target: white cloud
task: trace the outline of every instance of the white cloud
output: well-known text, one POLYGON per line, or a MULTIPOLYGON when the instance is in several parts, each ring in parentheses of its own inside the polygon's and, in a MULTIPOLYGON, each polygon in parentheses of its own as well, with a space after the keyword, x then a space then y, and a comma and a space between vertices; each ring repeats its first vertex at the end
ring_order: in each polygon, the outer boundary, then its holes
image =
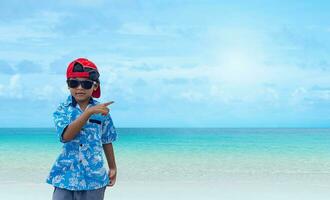
POLYGON ((42 44, 39 42, 47 43, 47 39, 55 38, 58 37, 56 30, 54 30, 55 25, 61 22, 66 15, 65 13, 51 12, 44 11, 37 13, 31 17, 22 19, 18 21, 14 21, 13 23, 9 23, 0 27, 0 42, 8 43, 9 42, 20 42, 20 40, 32 40, 36 43, 42 44))
POLYGON ((21 99, 24 95, 23 94, 23 87, 21 81, 21 76, 18 74, 16 74, 10 77, 8 88, 7 86, 6 90, 5 95, 8 95, 9 97, 21 99))
POLYGON ((49 100, 53 99, 55 94, 55 90, 54 86, 48 85, 41 85, 37 87, 32 89, 32 94, 34 98, 34 99, 41 100, 49 100))
POLYGON ((128 23, 123 23, 117 33, 121 34, 132 35, 152 36, 173 37, 177 37, 181 31, 182 27, 170 25, 170 24, 164 25, 166 24, 160 25, 162 24, 156 24, 148 23, 150 24, 145 23, 127 22, 128 23))
POLYGON ((139 35, 150 35, 148 36, 154 35, 158 35, 162 33, 154 27, 145 24, 129 23, 125 23, 124 25, 123 23, 121 27, 117 32, 120 34, 139 35))
POLYGON ((321 100, 328 101, 330 101, 330 90, 326 90, 328 91, 315 91, 316 96, 321 100))
POLYGON ((7 75, 5 76, 1 75, 0 78, 1 79, 0 86, 0 96, 11 99, 25 99, 28 101, 37 101, 41 100, 57 102, 61 99, 65 98, 65 96, 69 94, 65 81, 62 76, 57 75, 37 74, 17 74, 9 76, 7 75))
POLYGON ((191 90, 187 90, 189 91, 183 91, 180 96, 184 97, 182 98, 189 100, 187 101, 195 102, 199 102, 203 100, 206 100, 205 95, 202 94, 202 93, 191 90))
POLYGON ((1 84, 0 85, 0 96, 4 96, 5 94, 5 86, 1 84))
MULTIPOLYGON (((296 88, 311 88, 316 85, 330 85, 329 73, 317 68, 310 68, 306 69, 293 65, 267 65, 264 60, 268 57, 265 51, 263 56, 258 55, 255 60, 253 56, 257 51, 249 52, 243 48, 241 51, 235 50, 228 51, 225 55, 220 54, 222 58, 208 61, 203 65, 198 65, 191 68, 186 68, 179 65, 169 65, 165 68, 157 68, 153 70, 139 70, 135 68, 134 60, 118 68, 114 65, 105 68, 102 77, 108 77, 110 80, 103 82, 103 87, 108 88, 104 92, 110 91, 110 88, 114 89, 123 93, 127 101, 133 101, 140 98, 138 96, 145 96, 154 97, 149 99, 166 99, 170 92, 172 98, 192 103, 207 100, 211 104, 233 106, 238 104, 260 107, 264 106, 278 108, 288 106, 289 101, 291 106, 297 106, 307 99, 303 97, 303 90, 299 90, 295 92, 296 88), (178 80, 188 80, 178 85, 168 84, 163 83, 169 80, 178 80), (138 80, 142 80, 146 84, 142 89, 134 85, 138 80), (206 80, 195 84, 194 80, 206 80)), ((325 99, 329 97, 329 93, 325 92, 315 92, 310 94, 309 98, 314 99, 325 99)), ((163 59, 159 58, 159 64, 163 59)), ((153 63, 157 64, 156 59, 153 63)), ((140 59, 136 62, 140 63, 140 59)))

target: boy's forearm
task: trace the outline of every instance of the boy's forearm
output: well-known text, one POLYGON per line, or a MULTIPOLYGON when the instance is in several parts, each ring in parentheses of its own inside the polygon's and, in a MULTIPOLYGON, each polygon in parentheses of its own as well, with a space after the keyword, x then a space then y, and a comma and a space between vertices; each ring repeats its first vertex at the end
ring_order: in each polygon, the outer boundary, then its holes
POLYGON ((112 143, 108 143, 110 144, 103 144, 103 147, 107 161, 109 169, 115 169, 116 171, 116 165, 114 152, 112 143))
POLYGON ((68 126, 63 134, 63 140, 65 141, 69 141, 75 138, 75 136, 79 133, 81 129, 85 124, 91 115, 86 109, 79 117, 70 124, 68 126))

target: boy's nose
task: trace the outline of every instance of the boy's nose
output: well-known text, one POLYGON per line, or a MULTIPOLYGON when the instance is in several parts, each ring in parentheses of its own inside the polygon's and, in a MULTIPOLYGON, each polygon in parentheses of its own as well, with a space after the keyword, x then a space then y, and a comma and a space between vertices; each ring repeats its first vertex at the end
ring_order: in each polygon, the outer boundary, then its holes
POLYGON ((78 89, 83 89, 80 83, 77 88, 78 89))

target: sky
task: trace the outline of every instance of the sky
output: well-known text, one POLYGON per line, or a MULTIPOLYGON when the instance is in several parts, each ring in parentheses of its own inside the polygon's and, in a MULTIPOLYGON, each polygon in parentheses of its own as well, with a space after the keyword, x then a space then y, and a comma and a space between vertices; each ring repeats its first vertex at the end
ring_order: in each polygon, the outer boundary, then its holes
POLYGON ((68 63, 79 57, 84 57, 93 61, 99 67, 102 95, 99 102, 116 101, 109 109, 116 127, 236 127, 330 127, 330 3, 326 1, 293 0, 289 1, 227 1, 197 0, 183 1, 156 0, 152 1, 130 0, 60 0, 56 1, 12 0, 0 2, 0 127, 53 127, 52 114, 60 102, 64 101, 69 94, 65 81, 65 74, 68 63))

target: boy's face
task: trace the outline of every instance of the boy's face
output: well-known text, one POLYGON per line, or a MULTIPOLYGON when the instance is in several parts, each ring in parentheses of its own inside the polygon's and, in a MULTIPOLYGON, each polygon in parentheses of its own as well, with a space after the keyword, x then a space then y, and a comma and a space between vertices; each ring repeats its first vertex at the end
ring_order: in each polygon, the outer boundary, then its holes
MULTIPOLYGON (((86 83, 87 87, 90 83, 92 83, 94 82, 87 78, 71 78, 68 80, 78 80, 78 81, 79 83, 77 87, 68 87, 68 88, 70 91, 71 95, 75 98, 77 102, 88 102, 90 97, 92 96, 93 91, 97 89, 98 85, 96 84, 92 84, 92 86, 90 89, 86 89, 81 85, 85 83, 83 83, 79 82, 80 81, 91 81, 86 83)), ((78 83, 76 82, 74 82, 74 84, 78 83)), ((77 85, 73 85, 75 86, 77 85)))

